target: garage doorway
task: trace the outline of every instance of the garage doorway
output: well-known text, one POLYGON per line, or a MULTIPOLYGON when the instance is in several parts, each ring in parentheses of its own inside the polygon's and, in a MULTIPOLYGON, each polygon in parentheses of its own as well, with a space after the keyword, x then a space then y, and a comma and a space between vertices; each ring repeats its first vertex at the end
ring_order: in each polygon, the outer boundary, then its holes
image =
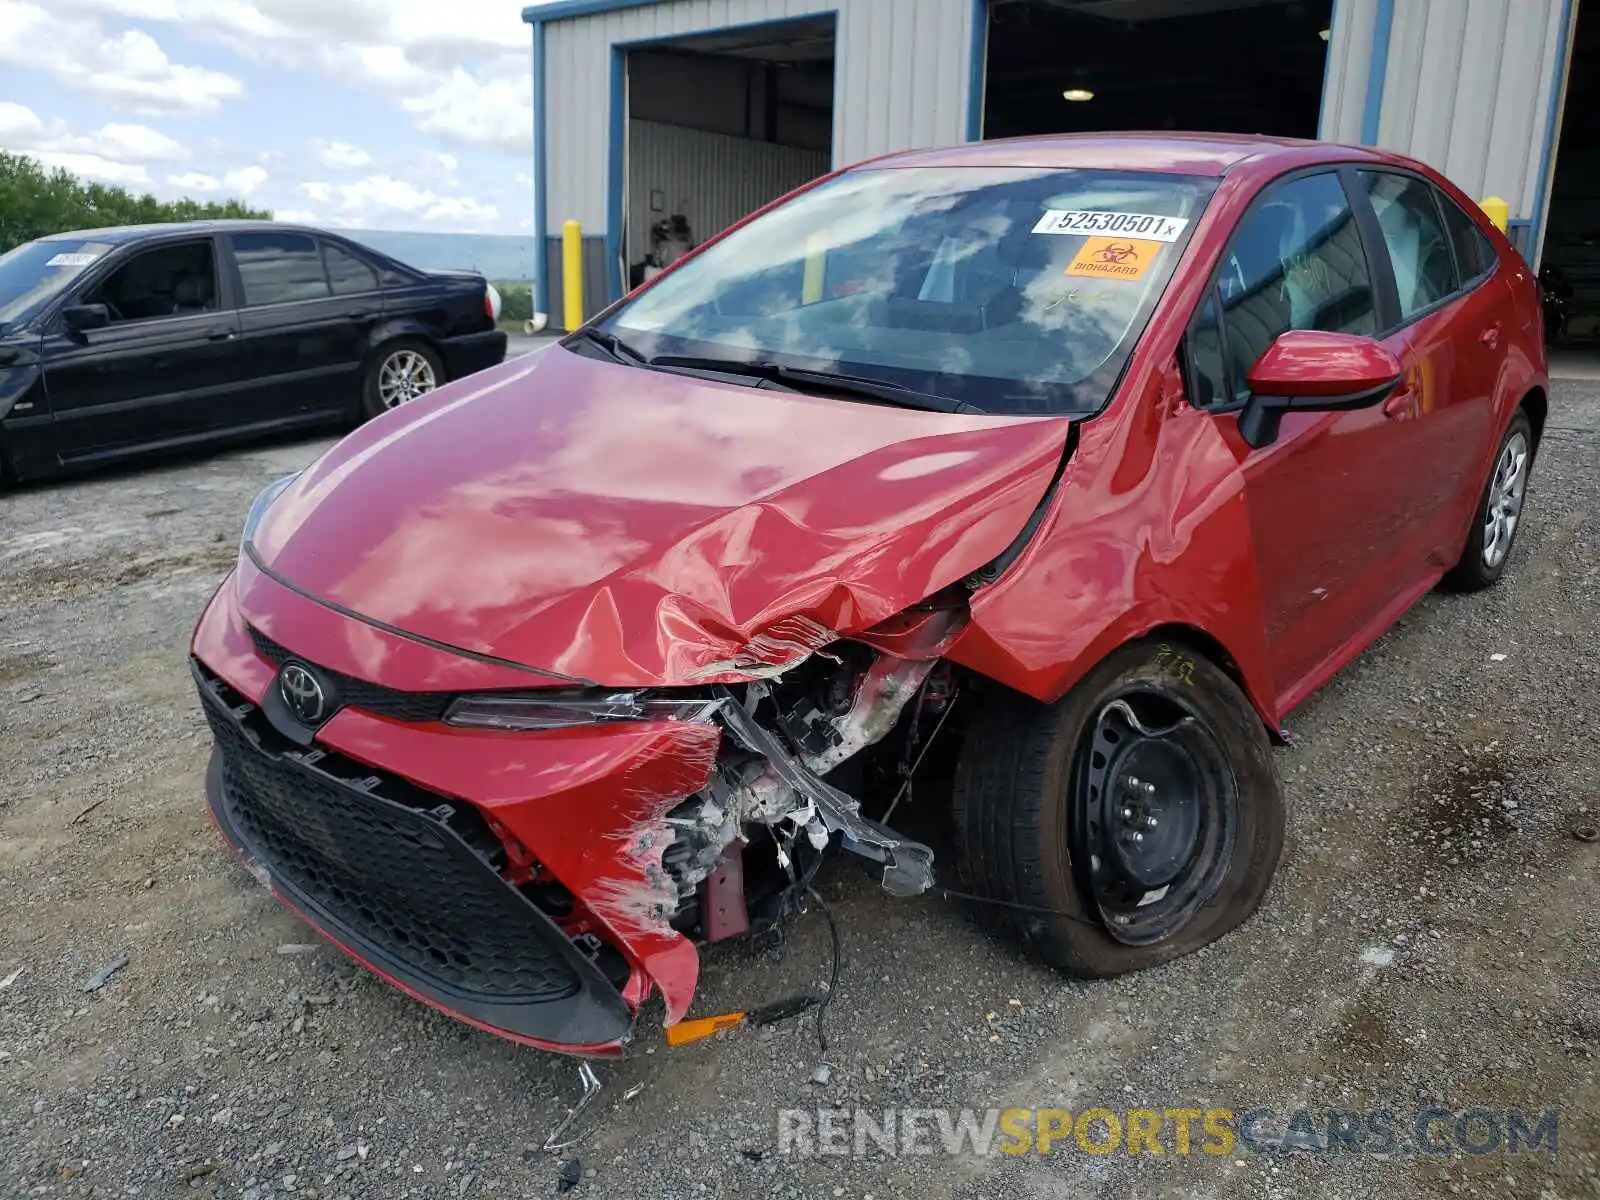
POLYGON ((721 30, 628 50, 626 68, 627 97, 620 246, 624 278, 630 288, 762 205, 829 171, 832 161, 836 19, 831 15, 721 30))
POLYGON ((1315 138, 1318 131, 1333 0, 991 0, 983 134, 987 138, 1099 130, 1197 130, 1315 138))
POLYGON ((1540 280, 1546 292, 1546 334, 1554 358, 1563 354, 1583 359, 1591 376, 1600 365, 1600 210, 1600 54, 1600 2, 1578 5, 1544 236, 1539 260, 1540 280))

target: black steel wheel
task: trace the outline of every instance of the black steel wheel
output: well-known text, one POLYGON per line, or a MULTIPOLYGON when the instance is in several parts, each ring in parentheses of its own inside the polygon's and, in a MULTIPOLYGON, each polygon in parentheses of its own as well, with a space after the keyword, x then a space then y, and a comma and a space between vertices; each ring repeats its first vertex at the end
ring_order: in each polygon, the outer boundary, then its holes
POLYGON ((1285 811, 1264 725, 1240 688, 1219 666, 1181 643, 1139 642, 1120 648, 1056 704, 1043 705, 1015 696, 995 697, 973 723, 957 774, 954 818, 960 871, 967 890, 996 904, 977 902, 973 909, 985 924, 1018 938, 1057 968, 1088 977, 1110 976, 1164 962, 1210 943, 1244 922, 1261 903, 1281 853, 1285 811))

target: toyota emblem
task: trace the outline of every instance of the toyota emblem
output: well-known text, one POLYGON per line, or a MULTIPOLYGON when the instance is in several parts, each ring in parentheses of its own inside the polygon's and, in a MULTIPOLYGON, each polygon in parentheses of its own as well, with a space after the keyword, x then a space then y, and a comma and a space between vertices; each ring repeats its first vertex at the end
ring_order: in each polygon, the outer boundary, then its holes
POLYGON ((322 684, 310 669, 300 664, 291 662, 282 667, 278 680, 278 689, 283 700, 296 717, 309 726, 321 722, 327 714, 328 702, 322 684))

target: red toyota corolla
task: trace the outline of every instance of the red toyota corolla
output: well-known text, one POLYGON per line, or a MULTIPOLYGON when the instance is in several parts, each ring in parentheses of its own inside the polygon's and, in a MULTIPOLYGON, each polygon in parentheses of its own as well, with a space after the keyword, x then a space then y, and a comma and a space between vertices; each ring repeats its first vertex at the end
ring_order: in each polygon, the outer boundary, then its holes
POLYGON ((653 990, 674 1025, 691 1007, 700 945, 742 933, 786 910, 830 851, 866 856, 895 895, 948 885, 996 902, 975 909, 1066 972, 1101 977, 1155 964, 1211 942, 1254 912, 1279 859, 1285 814, 1268 747, 1286 714, 1438 583, 1481 589, 1505 569, 1547 406, 1540 301, 1527 265, 1466 195, 1420 163, 1368 149, 1220 136, 1121 135, 994 142, 887 157, 835 174, 765 209, 551 348, 441 389, 364 426, 251 507, 237 567, 208 605, 193 638, 193 669, 216 744, 205 784, 215 822, 255 875, 345 951, 414 996, 479 1027, 553 1051, 619 1054, 653 990), (890 823, 930 745, 953 756, 956 858, 948 869, 890 823))

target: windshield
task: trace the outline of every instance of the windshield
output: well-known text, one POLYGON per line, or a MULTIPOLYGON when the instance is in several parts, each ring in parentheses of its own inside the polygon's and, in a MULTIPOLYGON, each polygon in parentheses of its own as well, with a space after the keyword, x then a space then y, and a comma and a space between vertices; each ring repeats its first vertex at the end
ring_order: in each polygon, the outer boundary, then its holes
POLYGON ((896 384, 997 413, 1092 412, 1103 406, 1176 264, 1215 181, 1185 176, 1106 171, 1011 168, 912 168, 857 171, 826 182, 728 235, 624 304, 598 327, 645 357, 684 356, 792 366, 896 384))
POLYGON ((61 292, 91 264, 113 248, 109 243, 54 239, 25 243, 0 256, 0 325, 8 324, 29 314, 61 292))

